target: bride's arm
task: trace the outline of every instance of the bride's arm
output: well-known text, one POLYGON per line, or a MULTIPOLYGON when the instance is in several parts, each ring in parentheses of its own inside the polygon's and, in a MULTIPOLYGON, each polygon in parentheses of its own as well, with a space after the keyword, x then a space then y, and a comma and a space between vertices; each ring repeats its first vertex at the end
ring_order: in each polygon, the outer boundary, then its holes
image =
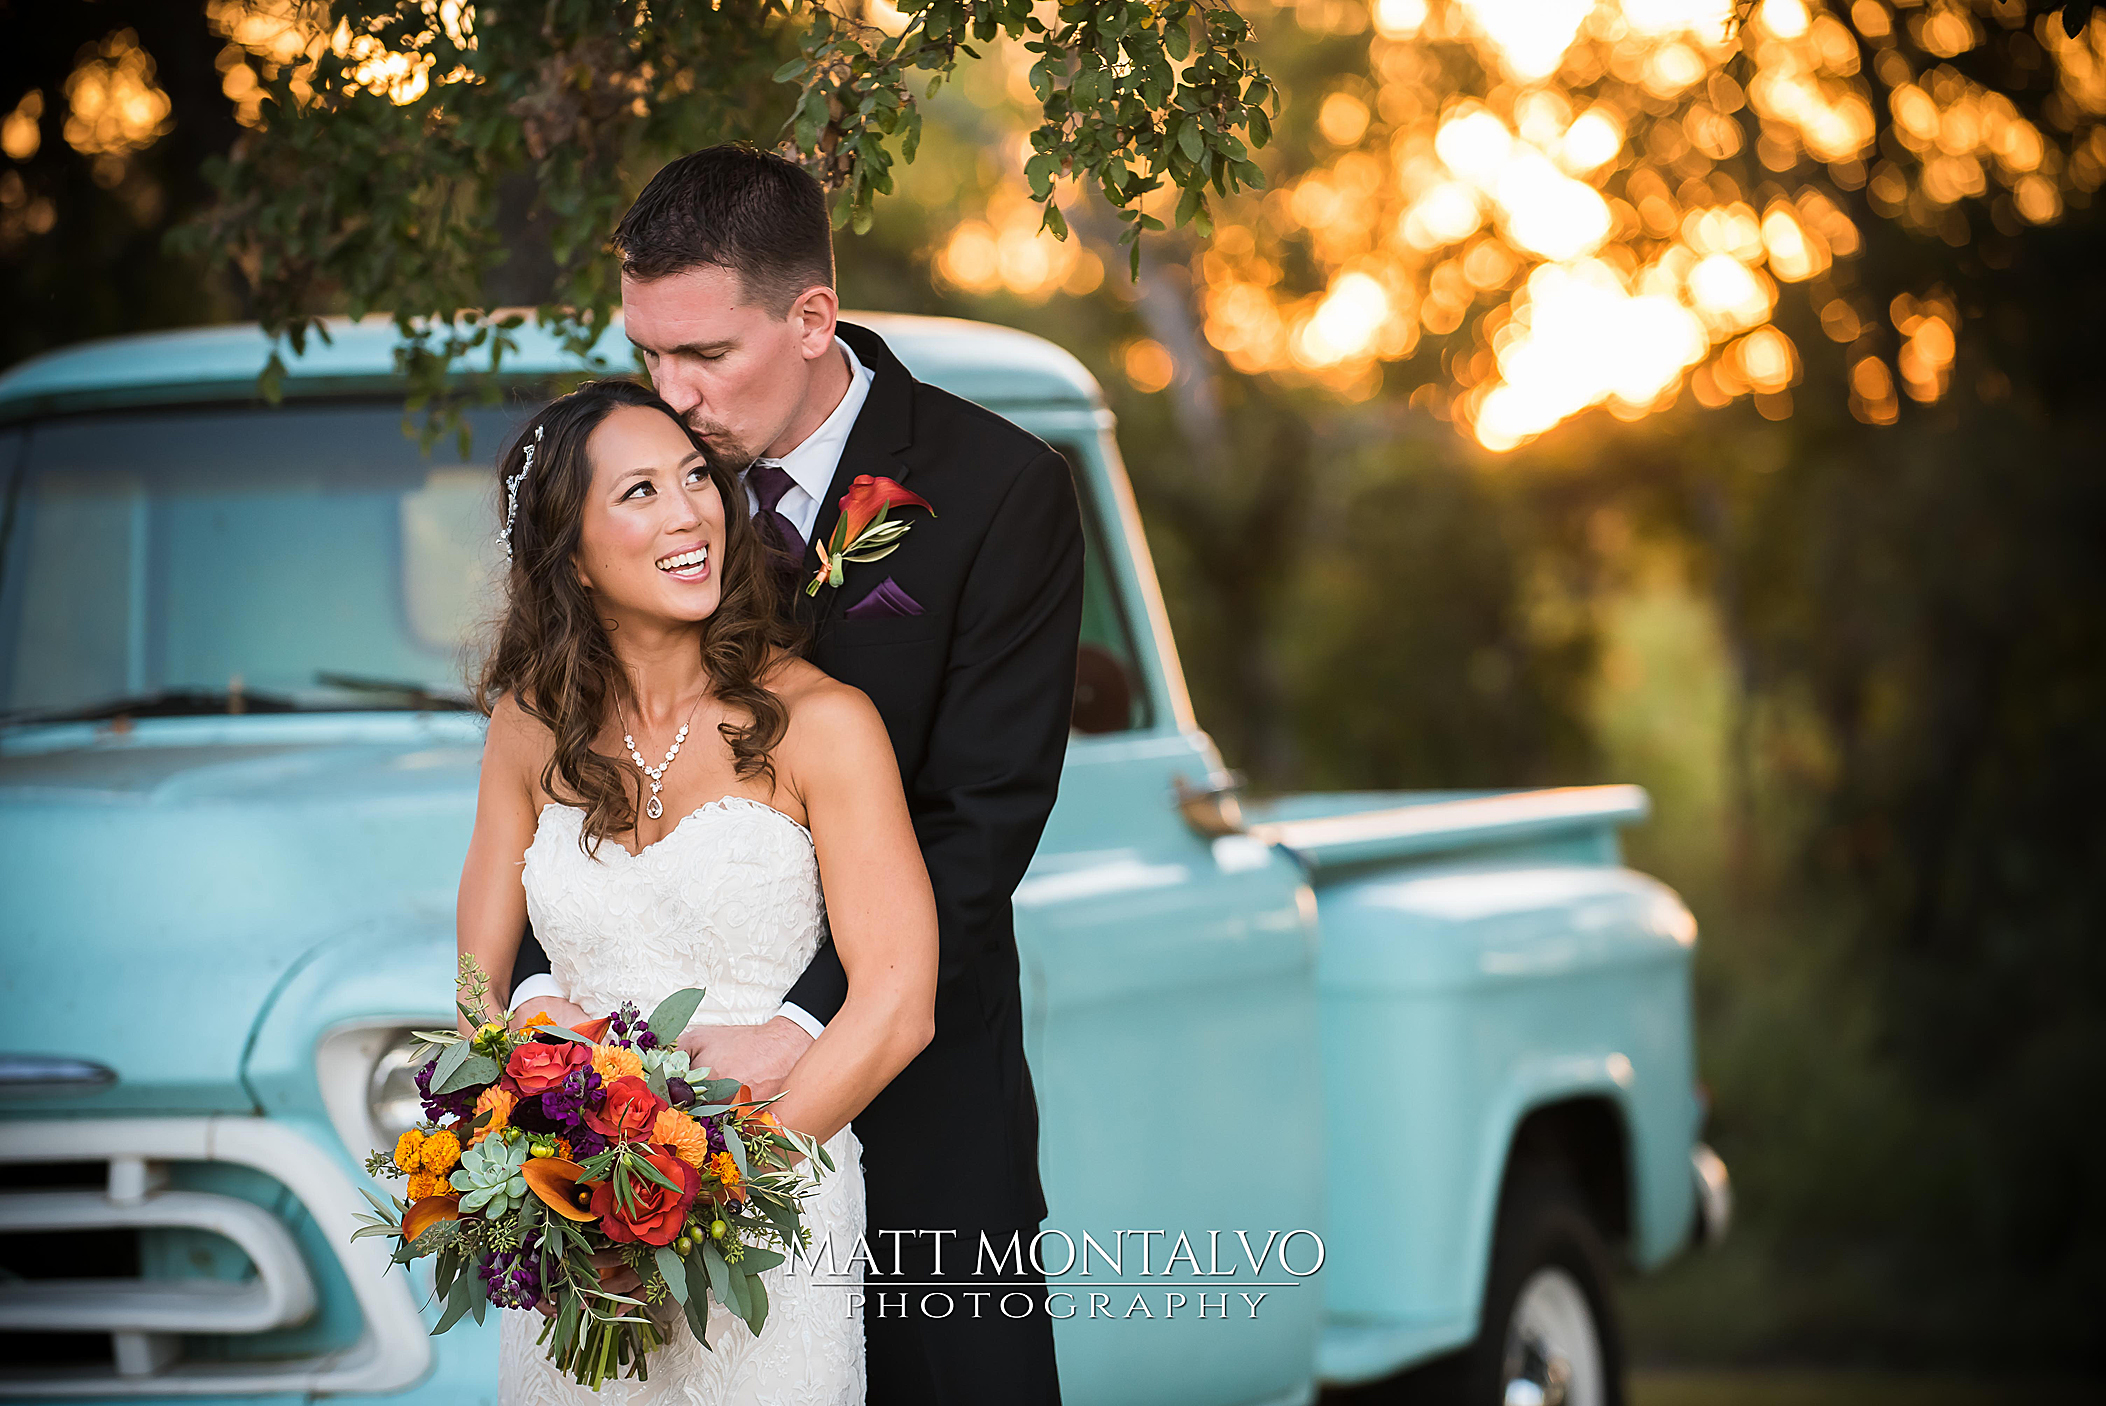
POLYGON ((460 882, 457 901, 457 946, 461 955, 473 958, 492 982, 486 1003, 489 1019, 501 1019, 509 998, 505 987, 528 915, 520 873, 524 854, 532 839, 536 817, 529 783, 533 726, 508 695, 494 710, 486 735, 478 794, 476 820, 460 882))
POLYGON ((848 995, 840 1010, 792 1069, 773 1112, 782 1123, 824 1141, 840 1130, 924 1048, 933 1036, 938 946, 936 908, 888 736, 877 711, 860 691, 830 681, 798 699, 780 757, 790 762, 812 833, 832 936, 848 980, 848 995))

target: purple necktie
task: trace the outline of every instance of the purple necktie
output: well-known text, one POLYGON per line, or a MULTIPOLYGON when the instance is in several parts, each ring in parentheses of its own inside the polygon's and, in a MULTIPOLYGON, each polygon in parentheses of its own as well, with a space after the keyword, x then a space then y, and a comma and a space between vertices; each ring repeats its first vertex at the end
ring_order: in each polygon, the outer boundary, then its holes
POLYGON ((804 553, 805 542, 796 525, 777 509, 777 505, 795 482, 777 461, 757 459, 746 472, 745 481, 757 500, 755 518, 763 540, 775 557, 777 573, 786 598, 793 599, 804 553))

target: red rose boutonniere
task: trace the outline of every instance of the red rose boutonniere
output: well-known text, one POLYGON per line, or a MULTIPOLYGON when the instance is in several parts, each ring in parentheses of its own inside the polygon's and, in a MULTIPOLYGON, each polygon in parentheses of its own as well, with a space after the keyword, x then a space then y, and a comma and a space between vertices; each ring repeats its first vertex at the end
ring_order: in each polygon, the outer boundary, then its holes
POLYGON ((894 507, 918 506, 935 513, 930 503, 888 478, 860 475, 854 480, 850 491, 840 499, 841 514, 829 541, 818 545, 820 567, 806 587, 807 596, 814 596, 823 585, 842 586, 847 562, 875 562, 895 550, 913 523, 888 516, 894 507))

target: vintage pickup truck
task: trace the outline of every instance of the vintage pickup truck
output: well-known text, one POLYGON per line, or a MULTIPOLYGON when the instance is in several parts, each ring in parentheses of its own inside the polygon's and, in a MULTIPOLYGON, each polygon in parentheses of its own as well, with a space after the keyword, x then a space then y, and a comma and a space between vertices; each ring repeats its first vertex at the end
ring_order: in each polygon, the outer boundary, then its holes
MULTIPOLYGON (((406 1031, 450 1020, 454 890, 473 811, 482 725, 460 694, 464 659, 491 607, 494 452, 568 361, 532 334, 506 366, 506 403, 472 412, 473 462, 408 440, 386 324, 358 323, 294 364, 279 407, 255 396, 265 342, 252 326, 128 338, 46 355, 0 378, 0 1397, 462 1403, 494 1399, 494 1325, 434 1336, 426 1283, 351 1236, 365 1154, 415 1115, 406 1031)), ((868 317, 916 373, 1012 417, 1071 461, 1090 528, 1083 658, 1062 797, 1015 901, 1051 1215, 1043 1242, 1066 1398, 1073 1403, 1302 1403, 1328 1383, 1474 1403, 1606 1405, 1622 1395, 1608 1278, 1659 1264, 1724 1221, 1725 1171, 1700 1143, 1689 990, 1695 921, 1671 890, 1619 864, 1618 829, 1645 814, 1644 794, 1627 785, 1530 792, 1309 795, 1244 807, 1194 718, 1101 392, 1074 357, 1030 335, 961 321, 868 317)))

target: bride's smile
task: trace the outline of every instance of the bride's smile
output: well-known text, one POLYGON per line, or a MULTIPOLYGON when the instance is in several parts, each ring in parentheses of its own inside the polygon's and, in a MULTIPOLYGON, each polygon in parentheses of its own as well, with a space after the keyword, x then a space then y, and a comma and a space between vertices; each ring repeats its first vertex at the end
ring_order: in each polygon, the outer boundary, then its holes
POLYGON ((703 456, 679 424, 657 409, 624 405, 608 413, 586 440, 593 478, 585 502, 576 559, 581 581, 615 614, 683 623, 700 621, 715 613, 721 599, 720 564, 725 536, 724 503, 703 456))

